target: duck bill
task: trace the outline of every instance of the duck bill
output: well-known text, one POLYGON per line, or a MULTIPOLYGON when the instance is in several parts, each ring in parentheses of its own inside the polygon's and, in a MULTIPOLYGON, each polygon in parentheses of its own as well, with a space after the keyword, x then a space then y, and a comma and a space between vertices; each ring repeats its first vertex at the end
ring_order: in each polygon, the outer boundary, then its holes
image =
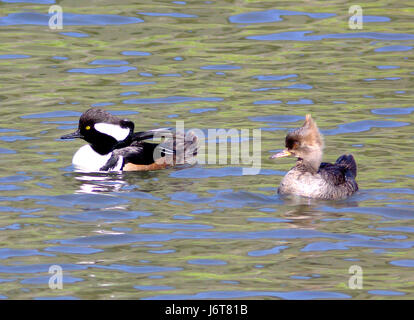
POLYGON ((287 157, 291 155, 291 151, 290 153, 288 150, 284 150, 280 152, 275 154, 270 157, 272 159, 276 158, 280 158, 287 157))
POLYGON ((69 139, 82 138, 80 139, 84 138, 82 134, 81 134, 79 130, 78 130, 74 132, 66 135, 61 136, 61 139, 69 139))

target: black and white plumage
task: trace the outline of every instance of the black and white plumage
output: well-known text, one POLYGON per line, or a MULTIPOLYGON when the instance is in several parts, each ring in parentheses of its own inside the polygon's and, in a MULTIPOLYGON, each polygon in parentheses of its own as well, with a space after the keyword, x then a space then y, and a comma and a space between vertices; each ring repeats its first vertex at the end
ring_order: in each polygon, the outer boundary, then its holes
POLYGON ((178 164, 195 163, 198 149, 198 138, 191 132, 185 134, 181 132, 174 132, 167 128, 156 129, 140 132, 134 132, 134 123, 126 119, 121 119, 99 108, 91 108, 81 115, 79 122, 78 130, 74 133, 62 136, 61 139, 82 138, 89 144, 80 148, 73 157, 72 162, 77 170, 94 172, 101 171, 141 171, 161 169, 178 164), (162 143, 154 143, 143 141, 155 138, 165 138, 162 143))
POLYGON ((297 158, 296 165, 284 176, 277 193, 286 195, 290 194, 320 199, 330 199, 334 200, 343 199, 355 193, 358 189, 358 185, 355 179, 357 175, 357 165, 352 155, 341 155, 334 164, 326 163, 321 162, 323 154, 323 138, 315 122, 310 115, 307 115, 305 122, 302 127, 296 129, 288 134, 285 141, 286 149, 272 156, 271 158, 279 158, 292 155, 297 158))

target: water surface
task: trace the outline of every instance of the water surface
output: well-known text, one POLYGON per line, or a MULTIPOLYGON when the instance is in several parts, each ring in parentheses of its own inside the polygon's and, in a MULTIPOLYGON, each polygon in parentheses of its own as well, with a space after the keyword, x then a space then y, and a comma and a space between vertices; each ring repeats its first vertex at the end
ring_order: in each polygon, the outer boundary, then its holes
POLYGON ((127 1, 76 2, 60 1, 64 14, 64 29, 53 31, 47 28, 49 0, 3 0, 0 4, 1 51, 0 56, 0 298, 5 299, 310 299, 413 299, 412 278, 414 258, 413 77, 414 27, 410 11, 400 2, 376 2, 376 6, 360 4, 367 16, 363 30, 349 30, 348 9, 342 2, 286 2, 279 5, 270 1, 142 1, 138 4, 127 1), (242 164, 200 165, 196 167, 143 173, 83 174, 74 172, 70 164, 73 153, 82 145, 82 141, 59 141, 60 136, 74 130, 81 113, 91 106, 99 106, 134 121, 137 129, 175 126, 175 120, 185 121, 186 128, 262 129, 262 168, 258 175, 243 175, 242 164), (302 124, 306 113, 312 114, 325 136, 325 161, 334 161, 342 153, 352 153, 357 160, 360 191, 349 199, 338 202, 282 199, 275 193, 282 177, 293 164, 292 159, 273 161, 268 156, 283 148, 285 132, 302 124), (63 290, 51 290, 48 286, 50 265, 60 265, 63 270, 63 290), (363 289, 353 290, 348 287, 349 267, 359 265, 364 271, 363 289))

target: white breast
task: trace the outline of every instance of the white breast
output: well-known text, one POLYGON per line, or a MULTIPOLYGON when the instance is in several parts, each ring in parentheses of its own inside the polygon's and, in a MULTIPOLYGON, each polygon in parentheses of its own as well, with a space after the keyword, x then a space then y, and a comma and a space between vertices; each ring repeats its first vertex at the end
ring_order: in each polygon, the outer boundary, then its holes
MULTIPOLYGON (((98 172, 107 162, 111 158, 112 152, 105 155, 101 155, 94 151, 90 145, 85 145, 78 150, 73 157, 72 163, 77 170, 83 171, 94 172, 98 172)), ((121 169, 123 160, 121 156, 116 166, 112 171, 118 171, 121 169)))

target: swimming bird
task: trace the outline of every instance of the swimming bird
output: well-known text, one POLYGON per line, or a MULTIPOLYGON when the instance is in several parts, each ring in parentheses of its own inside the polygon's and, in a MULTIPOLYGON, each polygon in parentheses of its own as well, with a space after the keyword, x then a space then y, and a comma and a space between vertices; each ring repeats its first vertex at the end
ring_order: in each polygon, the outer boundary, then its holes
POLYGON ((84 112, 79 119, 78 131, 65 135, 60 139, 69 139, 80 138, 89 143, 80 148, 73 156, 72 163, 77 170, 94 172, 103 171, 145 171, 162 169, 180 164, 195 164, 198 147, 198 137, 193 133, 173 132, 168 128, 162 128, 139 132, 134 132, 135 123, 126 119, 121 119, 104 110, 97 108, 91 108, 84 112), (165 137, 162 143, 152 143, 143 140, 165 137))
POLYGON ((285 144, 286 149, 272 156, 271 158, 280 158, 289 156, 293 156, 297 158, 296 164, 284 177, 278 189, 278 193, 284 195, 296 195, 313 198, 322 199, 332 199, 334 200, 343 199, 355 193, 358 189, 358 185, 355 179, 357 175, 357 165, 352 155, 343 155, 338 158, 334 164, 322 162, 324 142, 323 137, 318 128, 316 123, 312 118, 310 114, 308 114, 302 127, 298 128, 286 135, 285 144))

